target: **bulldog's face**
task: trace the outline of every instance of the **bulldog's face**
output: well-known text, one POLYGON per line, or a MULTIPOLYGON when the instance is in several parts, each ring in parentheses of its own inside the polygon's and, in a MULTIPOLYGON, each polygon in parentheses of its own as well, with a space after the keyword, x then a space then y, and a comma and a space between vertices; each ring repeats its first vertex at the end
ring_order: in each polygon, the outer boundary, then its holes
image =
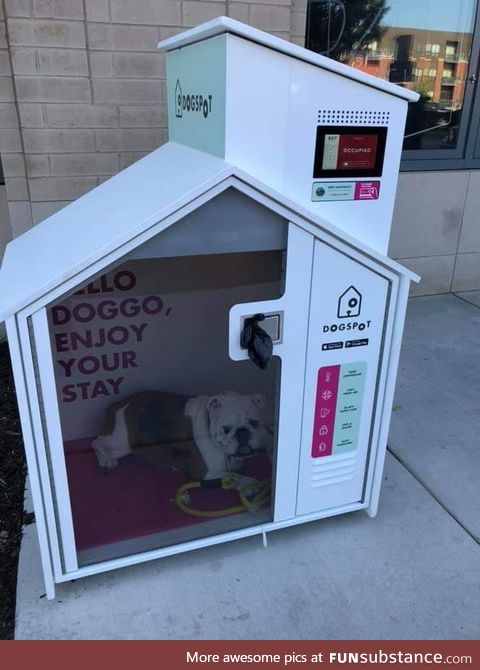
POLYGON ((209 401, 207 406, 209 418, 210 437, 221 446, 224 453, 229 456, 246 457, 253 455, 253 452, 260 450, 264 445, 265 439, 265 432, 264 413, 265 401, 264 397, 258 394, 248 395, 241 395, 234 392, 229 392, 212 397, 209 401))

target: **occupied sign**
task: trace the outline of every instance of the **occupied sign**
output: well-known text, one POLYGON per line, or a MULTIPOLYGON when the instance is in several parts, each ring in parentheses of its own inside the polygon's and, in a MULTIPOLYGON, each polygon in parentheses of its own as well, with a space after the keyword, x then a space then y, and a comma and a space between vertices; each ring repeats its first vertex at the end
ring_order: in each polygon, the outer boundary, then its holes
POLYGON ((378 136, 374 134, 328 134, 325 136, 322 166, 322 170, 344 170, 359 169, 370 170, 375 168, 378 140, 378 136))

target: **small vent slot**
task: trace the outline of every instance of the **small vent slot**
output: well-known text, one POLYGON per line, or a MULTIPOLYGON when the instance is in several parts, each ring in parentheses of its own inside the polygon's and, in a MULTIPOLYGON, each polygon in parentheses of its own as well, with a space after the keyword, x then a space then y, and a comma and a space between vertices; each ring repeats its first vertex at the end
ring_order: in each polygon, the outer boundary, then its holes
POLYGON ((345 454, 336 456, 325 457, 320 465, 317 461, 312 467, 310 483, 311 488, 318 488, 348 481, 354 478, 356 471, 356 454, 345 454))
POLYGON ((344 454, 332 455, 324 457, 320 459, 313 459, 312 472, 321 472, 338 468, 338 467, 354 465, 356 460, 356 453, 346 453, 344 454))
POLYGON ((336 484, 344 482, 349 481, 354 478, 354 473, 349 475, 341 476, 329 478, 322 481, 315 481, 311 483, 311 488, 318 488, 336 484))
POLYGON ((318 115, 318 123, 321 125, 356 125, 385 126, 389 124, 390 112, 386 111, 362 110, 341 110, 335 109, 333 110, 319 110, 318 115))

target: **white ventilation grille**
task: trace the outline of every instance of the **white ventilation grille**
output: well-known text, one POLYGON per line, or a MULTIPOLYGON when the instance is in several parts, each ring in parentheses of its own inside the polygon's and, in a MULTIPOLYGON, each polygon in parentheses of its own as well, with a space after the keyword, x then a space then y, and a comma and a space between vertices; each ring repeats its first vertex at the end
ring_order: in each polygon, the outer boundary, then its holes
POLYGON ((356 453, 352 454, 344 454, 336 456, 329 456, 317 459, 311 470, 310 485, 313 488, 317 488, 348 481, 354 478, 356 473, 357 461, 356 453), (322 461, 320 464, 318 461, 322 461))
POLYGON ((324 109, 318 111, 318 123, 321 125, 357 125, 380 126, 386 126, 389 122, 390 113, 386 111, 355 110, 324 109))

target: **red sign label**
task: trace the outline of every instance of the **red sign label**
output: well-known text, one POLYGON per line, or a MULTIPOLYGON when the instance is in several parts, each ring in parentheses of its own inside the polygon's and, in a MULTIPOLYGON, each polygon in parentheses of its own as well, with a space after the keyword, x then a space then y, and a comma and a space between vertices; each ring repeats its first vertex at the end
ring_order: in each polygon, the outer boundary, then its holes
POLYGON ((341 170, 354 169, 374 169, 375 166, 378 140, 377 135, 368 135, 364 134, 346 135, 339 135, 339 147, 337 161, 337 169, 341 170))
POLYGON ((360 181, 355 183, 354 200, 374 200, 378 199, 379 195, 380 187, 380 181, 360 181))

